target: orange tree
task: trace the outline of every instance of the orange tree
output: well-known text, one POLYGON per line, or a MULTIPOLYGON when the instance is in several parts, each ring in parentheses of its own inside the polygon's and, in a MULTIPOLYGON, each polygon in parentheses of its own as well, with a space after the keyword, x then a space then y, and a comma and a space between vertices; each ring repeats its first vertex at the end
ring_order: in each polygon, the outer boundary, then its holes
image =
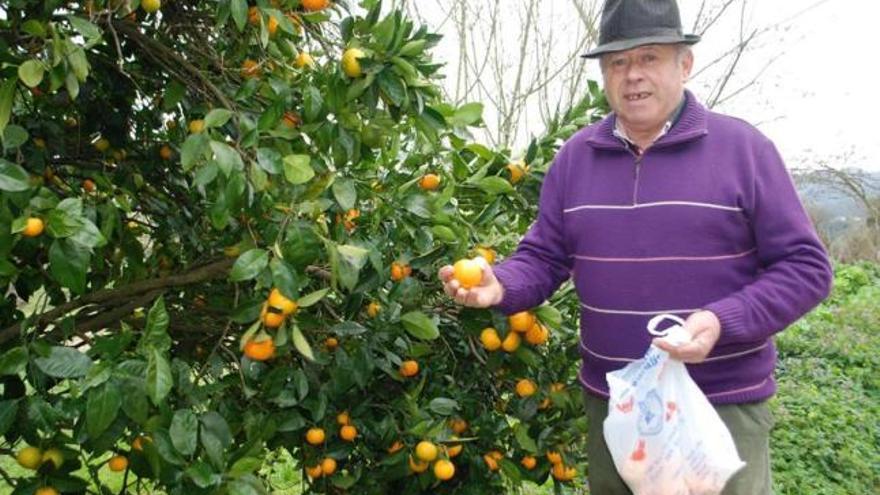
POLYGON ((461 309, 442 294, 435 271, 461 258, 509 253, 533 218, 541 178, 560 142, 605 111, 596 85, 516 162, 507 150, 492 150, 474 142, 467 127, 481 124, 481 104, 446 104, 436 83, 440 67, 429 54, 440 38, 375 0, 354 5, 316 0, 165 2, 159 0, 60 2, 17 0, 4 4, 0 21, 0 278, 5 296, 0 305, 0 454, 21 464, 27 476, 11 475, 0 461, 0 474, 19 493, 105 492, 102 471, 119 472, 124 488, 175 493, 263 493, 268 487, 259 470, 269 452, 287 449, 306 478, 305 490, 317 493, 494 493, 527 480, 541 483, 554 476, 560 489, 576 475, 584 426, 576 380, 575 309, 563 292, 555 300, 512 322, 492 311, 461 309))

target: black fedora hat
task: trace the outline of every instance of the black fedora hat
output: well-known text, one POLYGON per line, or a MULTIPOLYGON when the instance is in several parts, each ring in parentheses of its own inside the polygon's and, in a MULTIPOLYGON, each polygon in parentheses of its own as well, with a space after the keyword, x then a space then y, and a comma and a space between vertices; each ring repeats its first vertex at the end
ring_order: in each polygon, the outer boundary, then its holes
POLYGON ((599 43, 597 47, 581 56, 587 58, 594 58, 606 53, 626 50, 648 44, 674 44, 678 43, 693 44, 700 40, 700 36, 692 34, 683 34, 679 10, 676 0, 606 0, 601 17, 599 43))

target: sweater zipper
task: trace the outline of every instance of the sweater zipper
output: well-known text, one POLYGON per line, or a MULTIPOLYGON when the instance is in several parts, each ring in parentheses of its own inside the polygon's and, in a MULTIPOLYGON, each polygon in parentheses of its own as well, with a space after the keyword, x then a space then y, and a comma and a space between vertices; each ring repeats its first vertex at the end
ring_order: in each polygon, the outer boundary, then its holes
POLYGON ((643 158, 644 152, 637 154, 631 151, 635 158, 634 185, 633 190, 632 205, 636 207, 637 203, 639 185, 640 171, 643 158))

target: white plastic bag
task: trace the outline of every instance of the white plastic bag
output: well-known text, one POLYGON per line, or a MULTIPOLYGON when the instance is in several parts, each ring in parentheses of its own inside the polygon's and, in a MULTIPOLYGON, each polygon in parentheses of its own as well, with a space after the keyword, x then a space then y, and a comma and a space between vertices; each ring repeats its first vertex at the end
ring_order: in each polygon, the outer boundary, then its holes
MULTIPOLYGON (((609 413, 604 423, 604 436, 618 472, 635 495, 712 495, 720 493, 728 479, 746 464, 739 458, 731 435, 717 413, 689 375, 684 363, 669 358, 667 353, 652 345, 643 358, 606 375, 610 390, 609 413)), ((674 315, 660 315, 649 321, 648 330, 653 335, 663 336, 674 345, 689 340, 689 335, 682 327, 684 321, 674 315), (678 324, 660 333, 656 329, 658 324, 667 318, 678 324)))

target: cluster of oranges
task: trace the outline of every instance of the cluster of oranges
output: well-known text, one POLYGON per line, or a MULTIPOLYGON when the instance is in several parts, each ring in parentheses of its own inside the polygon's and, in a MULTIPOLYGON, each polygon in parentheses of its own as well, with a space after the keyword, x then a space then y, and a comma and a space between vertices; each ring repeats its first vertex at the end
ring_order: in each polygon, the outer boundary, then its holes
MULTIPOLYGON (((286 297, 277 288, 273 288, 267 300, 262 307, 260 317, 264 327, 272 329, 280 327, 288 316, 295 314, 298 309, 298 304, 293 300, 286 297)), ((243 352, 248 358, 258 361, 266 361, 274 356, 276 348, 273 338, 262 331, 243 344, 243 352)))
POLYGON ((396 282, 402 281, 403 280, 411 275, 412 269, 408 264, 399 261, 395 261, 391 263, 390 273, 391 279, 396 282))
POLYGON ((523 339, 528 343, 534 346, 539 346, 547 343, 549 339, 549 329, 538 320, 532 312, 524 311, 510 316, 508 320, 509 331, 503 340, 496 329, 491 327, 485 328, 480 335, 480 340, 484 348, 489 351, 496 351, 500 348, 509 353, 515 352, 520 346, 523 339))
MULTIPOLYGON (((328 477, 332 475, 337 471, 338 463, 335 458, 329 456, 325 456, 313 465, 305 467, 306 472, 311 479, 317 479, 321 477, 328 477)), ((338 435, 341 440, 349 443, 354 442, 358 435, 358 431, 356 426, 352 424, 350 414, 346 411, 341 411, 336 418, 337 422, 340 427, 338 435)), ((326 433, 323 428, 318 427, 314 427, 307 430, 305 437, 307 443, 314 447, 320 447, 326 442, 326 433)))
POLYGON ((548 451, 546 457, 552 466, 551 473, 554 478, 559 481, 569 481, 573 480, 577 473, 574 467, 566 466, 561 454, 556 451, 548 451))
POLYGON ((416 446, 408 461, 411 472, 418 474, 426 472, 433 462, 433 472, 435 477, 441 481, 446 481, 452 478, 455 473, 455 466, 450 459, 456 456, 461 452, 462 448, 461 444, 455 444, 450 447, 444 447, 445 459, 440 456, 441 450, 437 445, 427 440, 422 440, 416 446))

